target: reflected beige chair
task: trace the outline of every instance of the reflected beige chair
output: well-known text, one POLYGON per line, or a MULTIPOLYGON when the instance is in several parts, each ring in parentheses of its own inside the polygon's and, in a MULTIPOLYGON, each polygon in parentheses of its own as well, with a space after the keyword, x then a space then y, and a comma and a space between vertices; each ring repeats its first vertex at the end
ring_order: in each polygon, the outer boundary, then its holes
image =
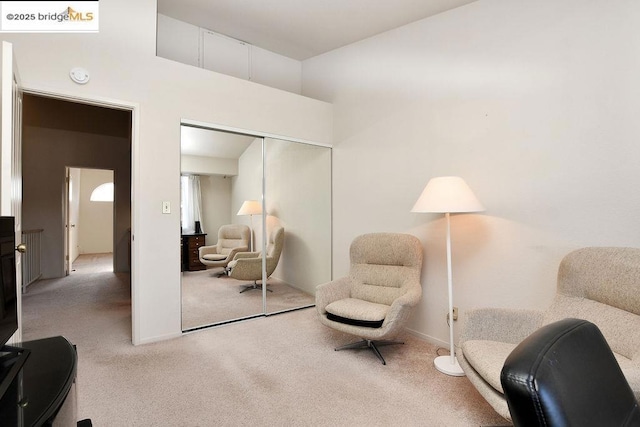
POLYGON ((637 399, 640 398, 640 248, 589 247, 573 251, 565 256, 559 266, 557 278, 557 293, 551 306, 543 311, 490 308, 470 310, 463 319, 458 356, 459 362, 469 380, 494 409, 504 418, 510 421, 511 417, 500 379, 500 374, 508 355, 528 336, 541 327, 565 318, 583 319, 593 323, 602 331, 637 399))
MULTIPOLYGON (((262 284, 258 284, 258 280, 262 280, 262 261, 261 252, 240 252, 235 255, 233 260, 228 265, 227 269, 229 277, 239 280, 253 280, 252 284, 244 286, 240 293, 250 290, 257 289, 262 289, 262 284)), ((274 226, 268 236, 266 252, 266 277, 269 278, 276 268, 278 264, 283 248, 284 242, 284 228, 280 226, 274 226)))
POLYGON ((316 289, 316 306, 321 323, 334 329, 362 338, 362 341, 336 348, 335 350, 351 348, 370 348, 382 363, 386 363, 377 346, 403 343, 386 340, 396 336, 403 331, 412 310, 421 298, 422 292, 420 280, 423 256, 422 247, 419 240, 412 235, 391 233, 373 233, 359 236, 352 243, 350 247, 351 268, 348 276, 320 285, 316 289))
POLYGON ((203 246, 199 248, 199 258, 200 262, 208 267, 226 267, 237 253, 247 251, 249 247, 250 237, 250 230, 248 226, 239 224, 222 225, 218 231, 218 239, 216 245, 208 246, 203 246))

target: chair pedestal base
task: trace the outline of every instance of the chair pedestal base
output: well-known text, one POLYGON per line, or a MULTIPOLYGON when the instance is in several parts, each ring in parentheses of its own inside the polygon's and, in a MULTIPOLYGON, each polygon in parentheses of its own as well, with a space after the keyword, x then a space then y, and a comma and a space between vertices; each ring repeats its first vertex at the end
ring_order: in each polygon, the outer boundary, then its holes
POLYGON ((376 341, 364 339, 364 340, 353 343, 348 344, 335 348, 335 351, 346 349, 351 349, 370 348, 382 363, 383 365, 387 364, 377 347, 381 346, 403 344, 405 342, 385 340, 376 341))
MULTIPOLYGON (((255 280, 253 284, 248 284, 243 286, 243 289, 238 293, 242 293, 251 290, 261 290, 262 288, 262 284, 258 284, 255 280)), ((267 287, 266 291, 267 290, 269 292, 273 292, 272 290, 267 287)))

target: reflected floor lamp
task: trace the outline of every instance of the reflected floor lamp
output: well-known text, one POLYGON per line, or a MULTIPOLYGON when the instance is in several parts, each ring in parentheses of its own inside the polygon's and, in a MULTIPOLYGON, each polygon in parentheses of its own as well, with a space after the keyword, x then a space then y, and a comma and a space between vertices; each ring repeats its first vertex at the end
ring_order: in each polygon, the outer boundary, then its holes
POLYGON ((434 361, 436 369, 445 374, 455 376, 465 376, 455 356, 453 328, 453 297, 451 251, 450 218, 450 213, 463 213, 484 211, 484 208, 462 178, 449 176, 432 178, 427 184, 411 211, 419 213, 444 213, 446 218, 446 240, 448 284, 448 312, 450 355, 437 357, 434 361))
POLYGON ((238 216, 245 215, 250 215, 250 250, 252 253, 254 250, 253 228, 253 224, 252 219, 253 215, 262 215, 262 206, 260 202, 255 200, 245 200, 241 206, 241 207, 237 213, 238 216))

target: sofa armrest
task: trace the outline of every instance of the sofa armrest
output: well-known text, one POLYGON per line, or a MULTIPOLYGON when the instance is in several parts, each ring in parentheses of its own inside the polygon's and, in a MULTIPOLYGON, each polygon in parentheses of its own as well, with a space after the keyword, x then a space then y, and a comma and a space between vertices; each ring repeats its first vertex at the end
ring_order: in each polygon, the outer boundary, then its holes
POLYGON ((540 327, 543 322, 543 311, 493 308, 481 308, 467 311, 463 319, 460 337, 460 344, 469 340, 486 340, 517 344, 540 327))
POLYGON ((316 308, 318 312, 323 315, 326 314, 325 307, 329 304, 340 299, 349 298, 351 285, 349 277, 344 277, 336 280, 319 285, 316 288, 316 308))

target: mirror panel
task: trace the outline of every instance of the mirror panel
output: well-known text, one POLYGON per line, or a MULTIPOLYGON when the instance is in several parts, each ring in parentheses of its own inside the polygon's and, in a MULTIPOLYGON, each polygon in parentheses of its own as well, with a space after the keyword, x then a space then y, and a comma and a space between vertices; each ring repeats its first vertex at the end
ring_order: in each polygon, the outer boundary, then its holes
POLYGON ((231 224, 261 224, 261 215, 250 217, 236 215, 245 199, 261 200, 262 188, 262 138, 181 125, 181 226, 182 258, 182 330, 189 330, 239 319, 260 315, 264 312, 262 298, 259 292, 250 292, 255 295, 239 294, 240 284, 224 274, 224 266, 205 266, 193 258, 198 258, 196 249, 186 243, 194 237, 195 220, 184 219, 189 206, 189 198, 184 195, 190 191, 184 184, 186 180, 198 179, 200 188, 201 224, 205 246, 215 245, 218 241, 218 230, 223 226, 231 224))
POLYGON ((268 281, 271 292, 266 293, 267 302, 266 309, 268 314, 313 305, 315 301, 315 286, 331 280, 331 148, 270 138, 265 138, 265 196, 267 232, 277 224, 284 228, 284 245, 278 264, 268 281))
MULTIPOLYGON (((210 266, 194 271, 182 268, 182 330, 189 330, 311 306, 315 303, 315 286, 331 280, 331 149, 310 144, 182 125, 181 150, 181 172, 183 176, 198 176, 200 188, 201 225, 205 238, 204 246, 216 245, 220 227, 231 224, 248 226, 252 232, 253 258, 260 252, 269 254, 271 248, 269 235, 279 226, 284 228, 283 247, 272 269, 266 256, 260 258, 258 276, 253 273, 238 273, 249 264, 239 260, 232 271, 221 266, 210 266), (240 209, 245 201, 256 201, 266 214, 241 215, 240 209), (260 286, 264 273, 269 276, 266 288, 260 286)), ((186 220, 183 224, 183 234, 195 233, 186 220)), ((181 211, 190 210, 188 200, 183 196, 181 211)), ((183 194, 191 190, 184 187, 183 194)), ((244 252, 241 256, 251 256, 244 252)))

